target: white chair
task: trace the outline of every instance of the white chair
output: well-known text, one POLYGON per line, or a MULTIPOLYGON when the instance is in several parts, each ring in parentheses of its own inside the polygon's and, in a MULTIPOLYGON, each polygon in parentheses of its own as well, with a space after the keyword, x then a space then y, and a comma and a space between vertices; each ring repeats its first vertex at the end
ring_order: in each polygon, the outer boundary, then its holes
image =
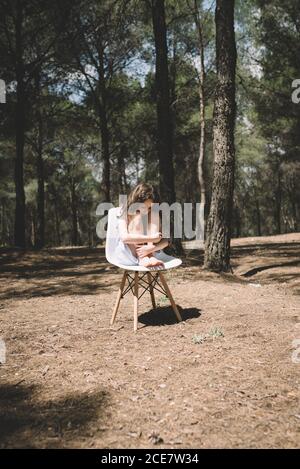
POLYGON ((146 291, 150 292, 153 309, 156 308, 154 289, 162 294, 166 295, 169 299, 175 314, 178 321, 181 321, 182 319, 174 300, 165 278, 162 272, 169 269, 177 267, 182 264, 182 260, 168 255, 161 250, 156 253, 156 257, 160 259, 164 264, 163 268, 153 267, 149 268, 137 265, 126 265, 118 264, 114 256, 114 251, 119 240, 118 225, 118 220, 117 216, 119 213, 120 207, 109 209, 108 216, 107 232, 105 250, 106 258, 108 262, 124 270, 110 324, 113 325, 118 311, 121 299, 131 290, 134 296, 134 331, 137 331, 138 325, 138 301, 146 291), (139 295, 139 289, 143 290, 139 295), (126 286, 126 280, 128 283, 126 286))

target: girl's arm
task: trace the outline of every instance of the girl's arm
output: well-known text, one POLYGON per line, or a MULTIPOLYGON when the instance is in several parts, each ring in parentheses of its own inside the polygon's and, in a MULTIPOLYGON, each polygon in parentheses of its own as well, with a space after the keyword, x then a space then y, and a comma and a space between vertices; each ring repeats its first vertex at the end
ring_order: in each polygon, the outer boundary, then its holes
POLYGON ((162 238, 159 242, 155 243, 154 241, 153 246, 152 252, 160 250, 166 248, 169 244, 169 240, 165 238, 162 238))
POLYGON ((127 227, 127 223, 125 218, 120 218, 119 221, 119 234, 122 241, 127 244, 149 243, 159 243, 161 240, 161 233, 155 233, 152 235, 145 235, 138 233, 128 233, 127 227))
POLYGON ((159 242, 155 244, 151 242, 146 245, 141 245, 136 248, 136 251, 139 257, 142 258, 151 254, 156 251, 163 249, 169 245, 169 240, 165 238, 159 241, 159 242))

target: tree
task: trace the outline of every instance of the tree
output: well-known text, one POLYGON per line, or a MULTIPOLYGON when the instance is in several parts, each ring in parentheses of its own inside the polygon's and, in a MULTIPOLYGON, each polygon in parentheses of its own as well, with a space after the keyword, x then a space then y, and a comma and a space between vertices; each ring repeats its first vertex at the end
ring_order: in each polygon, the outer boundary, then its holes
POLYGON ((300 134, 299 130, 300 120, 300 105, 292 102, 292 81, 300 76, 300 63, 298 59, 300 53, 299 38, 300 27, 299 16, 299 0, 269 0, 265 1, 257 0, 255 3, 260 13, 257 17, 255 32, 255 39, 260 51, 259 62, 261 69, 261 79, 255 91, 254 100, 258 114, 261 131, 268 143, 267 152, 267 159, 272 181, 271 187, 274 231, 280 234, 283 230, 284 219, 291 218, 290 226, 296 227, 299 208, 299 185, 294 177, 290 178, 291 173, 297 174, 299 168, 300 134))
POLYGON ((205 255, 204 268, 215 271, 228 271, 230 267, 230 248, 231 226, 234 180, 235 156, 234 140, 235 118, 236 113, 235 92, 236 52, 234 24, 234 0, 217 0, 215 13, 216 31, 216 48, 217 82, 215 96, 213 126, 213 144, 214 158, 212 196, 210 210, 207 225, 207 233, 205 245, 205 255))
POLYGON ((60 60, 67 65, 66 70, 68 74, 77 74, 77 90, 82 92, 85 98, 90 98, 93 107, 93 111, 100 133, 101 152, 103 167, 101 188, 106 201, 111 201, 111 132, 111 116, 119 105, 113 98, 111 86, 114 76, 125 68, 129 60, 135 53, 138 41, 134 20, 134 6, 130 0, 108 0, 97 2, 93 0, 83 1, 78 0, 77 5, 73 12, 72 26, 65 34, 66 41, 61 50, 60 60))
POLYGON ((205 106, 205 88, 204 90, 206 72, 205 74, 205 53, 204 49, 203 26, 199 10, 197 3, 197 0, 194 0, 194 6, 193 10, 195 22, 198 38, 198 43, 200 62, 199 85, 200 114, 200 140, 199 147, 198 170, 198 176, 200 187, 200 202, 205 208, 206 198, 206 187, 204 173, 204 160, 205 156, 206 136, 206 129, 205 106))
POLYGON ((1 51, 4 56, 5 78, 7 82, 15 80, 15 105, 14 109, 15 123, 15 145, 16 151, 14 176, 16 197, 15 202, 15 214, 14 237, 16 246, 24 248, 26 244, 24 173, 24 157, 25 135, 27 128, 27 114, 31 104, 31 97, 29 91, 30 85, 35 78, 37 69, 53 56, 54 46, 64 28, 65 23, 68 16, 68 0, 62 8, 59 2, 46 1, 42 3, 36 0, 25 1, 21 0, 15 0, 11 1, 1 0, 0 4, 1 12, 0 32, 3 43, 1 40, 1 51), (43 44, 42 48, 38 48, 38 44, 43 44))
POLYGON ((168 63, 167 34, 166 25, 164 0, 152 0, 151 4, 152 8, 152 16, 156 56, 156 93, 157 115, 157 139, 159 166, 160 182, 160 191, 163 201, 171 204, 176 200, 174 181, 173 152, 172 119, 170 108, 170 97, 168 63))

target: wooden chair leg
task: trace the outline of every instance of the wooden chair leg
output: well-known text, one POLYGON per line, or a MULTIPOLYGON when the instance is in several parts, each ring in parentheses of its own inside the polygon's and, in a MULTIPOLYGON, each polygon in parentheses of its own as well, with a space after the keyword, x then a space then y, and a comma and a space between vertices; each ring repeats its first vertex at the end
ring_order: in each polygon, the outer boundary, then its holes
POLYGON ((182 319, 178 309, 176 305, 170 290, 166 281, 163 274, 160 272, 159 271, 159 276, 162 284, 166 292, 171 304, 178 321, 182 321, 182 319))
POLYGON ((121 298, 125 283, 127 275, 127 271, 125 271, 122 278, 118 293, 114 309, 112 315, 111 321, 110 323, 112 326, 114 322, 119 308, 121 298))
MULTIPOLYGON (((153 286, 150 286, 150 294, 152 303, 153 310, 154 309, 156 308, 155 296, 154 295, 153 286)), ((147 273, 148 282, 149 286, 153 281, 153 279, 150 273, 147 273)))
POLYGON ((138 323, 138 281, 139 279, 138 274, 139 276, 138 272, 135 272, 134 287, 134 331, 137 331, 138 323))

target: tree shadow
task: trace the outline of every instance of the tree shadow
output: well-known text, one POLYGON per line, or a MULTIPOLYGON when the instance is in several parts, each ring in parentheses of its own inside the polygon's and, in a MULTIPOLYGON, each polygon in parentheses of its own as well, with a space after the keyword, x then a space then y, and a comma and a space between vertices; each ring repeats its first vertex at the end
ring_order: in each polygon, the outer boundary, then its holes
POLYGON ((0 300, 19 299, 28 299, 36 297, 64 296, 67 295, 98 295, 104 291, 110 292, 111 291, 119 285, 119 281, 112 282, 109 284, 97 282, 95 279, 86 279, 86 281, 76 284, 74 280, 62 281, 55 285, 39 282, 32 282, 23 289, 17 290, 13 287, 7 287, 4 293, 0 293, 0 300))
POLYGON ((281 255, 284 257, 295 257, 299 256, 300 248, 300 243, 294 242, 284 242, 280 243, 259 243, 252 245, 244 245, 232 246, 231 249, 232 257, 237 258, 246 256, 251 255, 260 251, 259 256, 263 257, 264 255, 263 251, 266 251, 268 257, 281 255))
POLYGON ((2 284, 0 299, 5 300, 14 297, 18 299, 36 297, 45 297, 57 295, 89 295, 98 294, 102 291, 110 291, 118 286, 119 280, 112 275, 118 273, 118 268, 110 265, 106 261, 104 248, 75 248, 73 249, 50 249, 38 251, 32 251, 1 250, 0 271, 0 277, 5 278, 6 282, 2 284))
MULTIPOLYGON (((177 319, 173 310, 171 306, 166 306, 164 307, 159 307, 150 310, 140 315, 139 316, 139 321, 146 326, 157 326, 172 325, 177 323, 177 319)), ((197 308, 184 308, 184 309, 177 305, 179 311, 181 315, 183 322, 193 318, 199 318, 201 315, 201 310, 197 308)))
MULTIPOLYGON (((237 259, 242 258, 249 255, 253 255, 255 252, 259 257, 263 257, 264 255, 263 251, 266 251, 267 257, 271 257, 272 255, 285 257, 299 257, 300 249, 300 243, 294 242, 286 242, 284 243, 260 243, 252 245, 246 245, 231 246, 231 259, 237 259), (259 255, 257 251, 261 251, 259 255)), ((192 266, 199 266, 203 265, 204 259, 204 254, 203 250, 197 249, 193 249, 186 252, 186 255, 183 259, 183 267, 192 266)))
MULTIPOLYGON (((0 282, 3 278, 1 286, 0 301, 13 298, 24 299, 35 297, 47 297, 61 295, 98 295, 104 292, 114 292, 118 288, 121 276, 118 278, 119 269, 106 261, 104 247, 90 248, 85 247, 71 248, 66 247, 27 251, 12 249, 0 249, 0 282)), ((251 245, 232 246, 232 263, 233 273, 227 273, 213 274, 203 269, 204 254, 203 250, 195 249, 188 251, 187 255, 182 257, 183 265, 173 274, 177 278, 208 281, 213 280, 238 283, 244 283, 250 281, 255 274, 274 267, 292 267, 298 265, 300 243, 288 242, 284 243, 266 243, 251 245)), ((276 277, 275 272, 273 281, 280 281, 280 274, 276 277)))
MULTIPOLYGON (((249 270, 241 275, 244 277, 250 277, 268 269, 286 267, 291 267, 300 265, 300 261, 298 260, 294 260, 294 261, 278 263, 277 264, 265 265, 259 266, 249 270)), ((282 274, 278 274, 279 276, 282 274)))
POLYGON ((105 256, 105 252, 103 248, 97 248, 93 249, 65 249, 33 251, 28 251, 20 253, 13 252, 2 252, 0 258, 0 272, 8 274, 13 274, 18 278, 45 278, 53 276, 57 276, 58 271, 63 276, 78 276, 104 272, 107 266, 107 262, 105 256))
POLYGON ((35 386, 13 385, 0 385, 0 448, 30 448, 53 447, 62 447, 76 439, 83 439, 86 432, 91 424, 102 417, 108 400, 108 393, 103 391, 92 393, 74 393, 60 399, 45 401, 37 401, 35 394, 37 390, 35 386))

